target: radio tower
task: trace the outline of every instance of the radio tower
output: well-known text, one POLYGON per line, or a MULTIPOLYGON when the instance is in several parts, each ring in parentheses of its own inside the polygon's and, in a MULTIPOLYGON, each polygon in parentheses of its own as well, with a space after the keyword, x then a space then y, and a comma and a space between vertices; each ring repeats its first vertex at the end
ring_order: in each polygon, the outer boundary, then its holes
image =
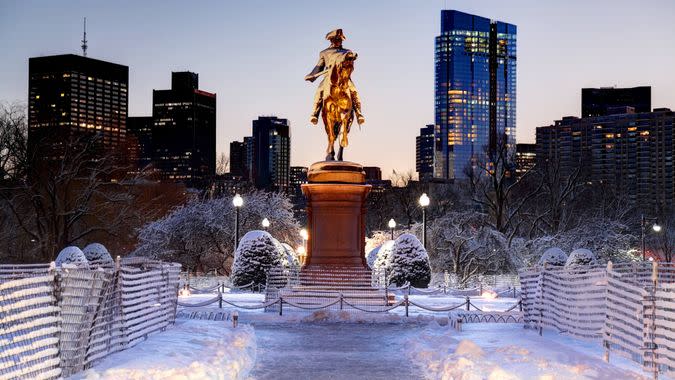
POLYGON ((82 44, 81 47, 83 52, 83 56, 86 57, 87 55, 87 50, 88 44, 87 46, 86 29, 86 16, 84 19, 84 33, 82 41, 81 40, 82 44))

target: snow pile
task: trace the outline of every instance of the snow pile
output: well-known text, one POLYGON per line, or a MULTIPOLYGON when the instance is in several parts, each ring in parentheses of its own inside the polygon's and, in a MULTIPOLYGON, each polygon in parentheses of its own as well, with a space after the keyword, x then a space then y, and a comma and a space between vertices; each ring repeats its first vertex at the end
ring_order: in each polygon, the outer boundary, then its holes
POLYGON ((543 266, 547 264, 551 266, 564 266, 566 263, 568 258, 566 254, 562 249, 555 247, 546 250, 541 257, 538 263, 539 266, 543 266))
POLYGON ((235 329, 225 325, 221 322, 189 320, 182 322, 177 322, 175 326, 162 333, 150 336, 146 341, 132 348, 111 355, 90 369, 74 376, 74 379, 96 380, 101 379, 139 379, 246 379, 256 360, 256 345, 254 329, 250 326, 242 325, 235 329))
POLYGON ((431 278, 431 271, 428 254, 420 241, 413 234, 405 233, 398 237, 395 241, 391 255, 389 256, 390 266, 390 283, 400 286, 408 282, 414 287, 423 288, 427 287, 431 278))
POLYGON ((252 282, 256 285, 259 284, 263 285, 266 284, 267 273, 273 268, 282 268, 285 261, 287 262, 283 248, 270 234, 264 231, 255 230, 246 233, 240 242, 237 248, 232 266, 231 280, 234 286, 243 286, 252 282))
POLYGON ((595 255, 591 251, 587 249, 580 248, 572 251, 569 256, 565 264, 565 268, 571 268, 577 266, 584 266, 597 264, 597 259, 595 255))
POLYGON ((603 362, 601 350, 591 352, 581 342, 556 336, 539 337, 535 332, 524 330, 518 325, 491 324, 465 325, 464 331, 458 332, 453 329, 436 326, 432 323, 416 336, 409 339, 405 346, 409 347, 408 356, 422 369, 425 378, 463 380, 475 379, 500 380, 533 379, 638 379, 643 377, 635 373, 603 362))
POLYGON ((91 243, 84 248, 82 252, 83 252, 86 258, 90 263, 105 264, 111 264, 114 262, 110 254, 106 248, 102 244, 98 243, 91 243))
POLYGON ((370 250, 366 255, 366 260, 367 264, 370 269, 373 269, 378 253, 381 247, 382 246, 378 246, 370 250))
POLYGON ((89 268, 89 263, 85 255, 78 247, 74 246, 70 246, 63 249, 58 255, 55 261, 55 265, 58 267, 71 268, 89 268))

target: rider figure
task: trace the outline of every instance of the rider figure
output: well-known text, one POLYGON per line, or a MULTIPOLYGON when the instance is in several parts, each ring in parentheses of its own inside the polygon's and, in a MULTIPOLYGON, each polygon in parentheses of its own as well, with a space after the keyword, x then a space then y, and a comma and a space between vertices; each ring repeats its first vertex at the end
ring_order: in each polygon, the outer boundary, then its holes
MULTIPOLYGON (((318 123, 318 117, 320 113, 325 94, 329 93, 330 83, 330 79, 326 80, 326 74, 330 74, 331 70, 333 66, 340 63, 351 50, 343 48, 342 41, 346 38, 341 29, 337 29, 330 32, 326 35, 326 39, 331 43, 330 47, 321 51, 319 60, 314 68, 304 79, 313 83, 319 76, 324 76, 321 81, 315 94, 313 109, 310 119, 310 122, 315 125, 318 123)), ((356 88, 350 79, 349 87, 354 111, 356 115, 358 124, 363 124, 365 120, 361 112, 361 105, 356 88)))

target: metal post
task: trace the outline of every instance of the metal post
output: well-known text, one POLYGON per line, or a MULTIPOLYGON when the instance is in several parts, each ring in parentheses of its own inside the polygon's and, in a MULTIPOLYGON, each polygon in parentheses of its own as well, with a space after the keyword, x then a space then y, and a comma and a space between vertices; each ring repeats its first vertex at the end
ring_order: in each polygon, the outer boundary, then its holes
POLYGON ((282 316, 283 314, 283 298, 281 297, 279 297, 279 315, 282 316))
POLYGON ((409 300, 408 295, 407 293, 404 297, 405 301, 405 316, 408 317, 409 315, 409 300))
POLYGON ((423 229, 422 240, 423 246, 426 250, 426 207, 422 207, 422 217, 423 229))
POLYGON ((642 260, 645 261, 646 259, 645 240, 645 218, 644 214, 641 214, 641 240, 642 260))
POLYGON ((234 246, 235 250, 237 249, 239 240, 239 207, 235 207, 236 211, 235 216, 235 242, 234 246))
POLYGON ((518 301, 519 309, 521 313, 523 310, 523 306, 522 299, 518 301))
POLYGON ((466 296, 465 303, 466 301, 466 310, 469 311, 470 311, 470 300, 469 296, 466 296))
POLYGON ((340 310, 343 310, 343 296, 341 292, 340 295, 340 310))
POLYGON ((389 229, 391 230, 391 240, 394 240, 394 228, 389 229))
POLYGON ((219 290, 218 296, 219 294, 219 308, 222 309, 223 303, 222 294, 219 290))

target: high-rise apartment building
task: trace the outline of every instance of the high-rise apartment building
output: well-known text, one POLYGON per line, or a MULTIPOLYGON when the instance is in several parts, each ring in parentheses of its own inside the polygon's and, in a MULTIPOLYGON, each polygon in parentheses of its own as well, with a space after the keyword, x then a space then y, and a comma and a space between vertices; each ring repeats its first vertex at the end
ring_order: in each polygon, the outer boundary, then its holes
POLYGON ((72 54, 29 58, 28 135, 30 150, 47 137, 54 151, 50 152, 39 152, 40 156, 59 156, 58 147, 61 142, 77 135, 91 134, 100 136, 100 142, 107 151, 114 151, 123 146, 126 138, 126 130, 128 95, 128 67, 126 66, 72 54))
POLYGON ((416 170, 418 174, 419 180, 428 180, 433 177, 434 141, 434 136, 435 126, 432 124, 420 129, 420 133, 416 138, 416 170))
POLYGON ((252 134, 251 138, 247 144, 251 146, 251 174, 249 178, 257 188, 280 191, 287 191, 289 186, 290 164, 290 126, 287 119, 282 119, 272 116, 262 116, 252 122, 252 134))
POLYGON ((636 113, 651 112, 651 86, 641 86, 630 88, 617 88, 613 87, 603 88, 582 88, 582 109, 581 113, 582 117, 587 117, 604 116, 616 113, 623 113, 626 107, 632 107, 636 113))
POLYGON ((628 112, 586 118, 566 117, 552 125, 537 128, 537 147, 536 158, 539 165, 556 165, 562 177, 567 177, 578 170, 583 181, 606 184, 615 192, 625 197, 629 202, 645 207, 668 207, 674 205, 675 195, 675 174, 673 156, 675 149, 675 113, 667 109, 656 109, 652 112, 632 113, 633 107, 627 107, 628 112))
POLYGON ((153 160, 154 165, 160 172, 163 180, 186 182, 190 184, 195 184, 214 176, 216 163, 216 94, 200 90, 198 83, 198 74, 190 72, 173 72, 171 90, 153 90, 153 126, 152 130, 153 160))
POLYGON ((298 196, 302 195, 301 189, 301 185, 307 183, 308 179, 307 175, 308 171, 308 167, 298 166, 290 166, 290 187, 292 194, 298 196))
POLYGON ((444 179, 464 178, 466 167, 479 160, 489 160, 485 152, 494 152, 499 141, 506 135, 506 143, 513 148, 515 143, 516 99, 516 26, 502 22, 453 10, 442 10, 441 15, 441 34, 435 39, 435 124, 438 128, 435 132, 434 177, 444 179))
POLYGON ((515 162, 516 168, 516 177, 521 178, 524 174, 533 169, 536 164, 536 144, 518 143, 516 146, 515 162))

